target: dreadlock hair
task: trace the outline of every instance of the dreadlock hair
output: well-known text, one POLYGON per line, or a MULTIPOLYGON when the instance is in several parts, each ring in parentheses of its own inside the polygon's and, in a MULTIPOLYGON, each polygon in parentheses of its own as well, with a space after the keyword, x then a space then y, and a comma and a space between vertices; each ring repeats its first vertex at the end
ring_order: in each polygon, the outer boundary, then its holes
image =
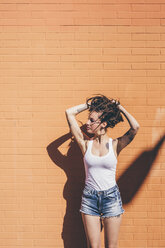
POLYGON ((101 94, 97 94, 96 96, 89 98, 86 99, 86 103, 89 108, 89 111, 90 113, 94 111, 98 112, 102 112, 101 116, 99 118, 101 121, 101 123, 105 121, 105 122, 107 122, 106 130, 109 126, 111 128, 115 127, 116 124, 124 121, 119 109, 117 107, 120 103, 119 101, 111 98, 110 99, 105 96, 101 94), (90 103, 89 105, 89 101, 91 101, 90 103))

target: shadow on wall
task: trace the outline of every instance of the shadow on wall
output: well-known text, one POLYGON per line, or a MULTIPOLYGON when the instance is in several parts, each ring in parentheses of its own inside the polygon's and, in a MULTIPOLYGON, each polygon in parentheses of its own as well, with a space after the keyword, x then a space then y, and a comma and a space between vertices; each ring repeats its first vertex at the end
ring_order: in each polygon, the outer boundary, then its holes
POLYGON ((48 153, 53 162, 62 169, 63 169, 67 177, 67 181, 64 187, 63 196, 66 201, 66 211, 63 224, 62 237, 64 244, 64 248, 86 248, 86 239, 80 212, 79 211, 80 206, 81 202, 81 197, 84 186, 85 176, 83 161, 83 157, 80 149, 78 145, 75 141, 71 141, 69 147, 68 151, 65 157, 57 148, 73 136, 69 133, 59 138, 50 144, 47 148, 48 153))
POLYGON ((151 169, 151 168, 155 161, 158 155, 158 153, 165 140, 165 135, 163 135, 157 142, 154 146, 147 150, 143 152, 130 164, 126 170, 120 177, 117 182, 118 185, 120 189, 123 204, 128 204, 133 198, 137 192, 147 176, 151 169))
MULTIPOLYGON (((54 163, 62 169, 63 169, 67 177, 67 181, 64 187, 63 196, 66 201, 66 211, 63 224, 62 237, 64 244, 64 248, 83 248, 87 247, 85 233, 82 221, 80 212, 79 212, 81 201, 82 192, 84 187, 85 177, 85 173, 83 161, 83 156, 81 151, 76 141, 72 140, 72 134, 68 133, 59 138, 53 142, 47 147, 47 151, 50 157, 54 163), (69 146, 68 152, 66 156, 62 154, 57 148, 69 139, 71 139, 69 146)), ((152 166, 165 139, 165 134, 157 143, 154 147, 149 150, 143 152, 129 165, 127 170, 121 175, 117 182, 121 193, 123 204, 128 204, 133 198, 139 189, 149 172, 152 166)), ((84 124, 81 128, 84 134, 85 132, 84 124)))

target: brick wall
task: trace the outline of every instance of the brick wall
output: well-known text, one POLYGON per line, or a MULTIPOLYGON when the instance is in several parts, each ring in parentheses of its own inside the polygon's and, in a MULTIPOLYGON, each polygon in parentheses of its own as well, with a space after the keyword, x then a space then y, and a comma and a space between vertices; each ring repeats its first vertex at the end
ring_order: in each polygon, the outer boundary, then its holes
MULTIPOLYGON (((165 199, 164 189, 165 181, 165 150, 163 144, 165 117, 165 102, 164 98, 165 86, 165 0, 61 0, 0 0, 0 67, 1 71, 0 92, 0 114, 1 136, 0 159, 0 217, 1 221, 0 230, 0 240, 1 248, 49 248, 85 248, 85 236, 80 216, 78 212, 84 179, 84 172, 81 152, 69 134, 69 130, 65 116, 65 109, 85 102, 86 98, 94 94, 101 93, 113 98, 118 98, 123 106, 136 118, 140 125, 140 130, 132 143, 123 150, 118 158, 117 179, 122 194, 125 211, 119 237, 119 248, 138 247, 142 248, 146 247, 151 248, 165 247, 165 199)), ((108 132, 113 139, 122 135, 130 128, 127 119, 108 132)), ((83 123, 86 121, 87 113, 83 112, 76 118, 83 123)), ((102 248, 104 238, 102 233, 102 248)))

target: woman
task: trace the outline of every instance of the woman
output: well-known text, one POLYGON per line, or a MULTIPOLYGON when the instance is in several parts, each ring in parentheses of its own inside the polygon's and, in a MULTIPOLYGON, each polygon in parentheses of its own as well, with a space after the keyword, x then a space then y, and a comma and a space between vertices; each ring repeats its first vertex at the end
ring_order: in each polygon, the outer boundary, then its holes
POLYGON ((101 248, 100 231, 100 220, 103 220, 105 243, 105 248, 116 248, 118 239, 119 230, 124 210, 122 207, 122 202, 119 189, 115 179, 117 161, 117 157, 123 148, 124 148, 133 140, 140 126, 133 116, 126 111, 119 101, 107 98, 106 96, 100 94, 86 100, 86 103, 70 108, 66 110, 66 116, 72 133, 81 149, 83 156, 86 175, 85 186, 83 192, 80 211, 81 213, 88 244, 88 247, 95 248, 101 248), (107 134, 107 127, 113 128, 118 123, 124 121, 122 117, 121 113, 125 116, 129 123, 130 129, 122 136, 115 139, 110 138, 107 134), (89 116, 86 125, 87 132, 94 137, 88 140, 85 138, 76 120, 75 115, 87 109, 89 110, 89 116))

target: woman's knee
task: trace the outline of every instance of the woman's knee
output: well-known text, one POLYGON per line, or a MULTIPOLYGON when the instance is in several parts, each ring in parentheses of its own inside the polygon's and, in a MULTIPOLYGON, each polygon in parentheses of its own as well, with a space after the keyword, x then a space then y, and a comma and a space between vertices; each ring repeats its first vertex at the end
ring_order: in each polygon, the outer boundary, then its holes
POLYGON ((108 245, 107 244, 106 248, 117 248, 117 246, 118 248, 117 243, 113 243, 108 245))
POLYGON ((101 248, 101 245, 99 244, 91 244, 91 246, 89 247, 94 248, 101 248))

